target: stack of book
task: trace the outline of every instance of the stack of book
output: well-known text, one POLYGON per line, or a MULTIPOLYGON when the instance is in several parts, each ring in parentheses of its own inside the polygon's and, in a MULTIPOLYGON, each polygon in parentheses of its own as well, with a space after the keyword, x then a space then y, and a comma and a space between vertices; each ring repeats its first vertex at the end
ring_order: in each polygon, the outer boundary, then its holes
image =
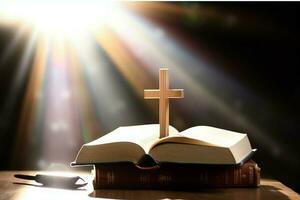
POLYGON ((251 147, 247 135, 231 131, 205 126, 199 126, 190 128, 180 133, 174 128, 170 126, 169 136, 159 140, 159 125, 143 125, 139 126, 121 127, 106 135, 94 141, 83 145, 72 165, 94 165, 94 189, 190 189, 194 190, 202 188, 215 187, 255 187, 260 185, 260 169, 257 164, 251 158, 254 151, 251 147))

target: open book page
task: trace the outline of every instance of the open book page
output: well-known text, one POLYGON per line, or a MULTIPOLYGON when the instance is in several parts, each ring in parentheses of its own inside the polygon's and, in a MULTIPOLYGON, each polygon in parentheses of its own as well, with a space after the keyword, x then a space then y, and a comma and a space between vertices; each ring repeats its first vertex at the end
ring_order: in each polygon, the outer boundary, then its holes
MULTIPOLYGON (((108 134, 96 140, 86 144, 87 146, 90 145, 95 145, 112 143, 123 142, 135 143, 142 147, 146 153, 147 153, 152 143, 159 139, 159 124, 150 124, 148 125, 142 125, 132 126, 120 127, 108 134)), ((178 133, 178 132, 175 128, 170 126, 170 132, 174 133, 178 133)))
POLYGON ((174 143, 185 144, 189 144, 205 146, 216 146, 216 145, 208 143, 207 142, 196 139, 195 139, 181 135, 180 136, 180 132, 179 134, 171 135, 171 133, 168 137, 162 138, 158 140, 151 145, 150 149, 154 148, 154 147, 164 143, 174 143))
MULTIPOLYGON (((138 143, 143 149, 144 149, 145 153, 149 153, 150 150, 155 143, 160 140, 159 135, 160 137, 160 133, 159 124, 155 124, 153 125, 146 125, 144 126, 149 126, 149 130, 147 132, 149 131, 149 137, 146 139, 138 143), (152 136, 150 136, 151 134, 152 132, 152 136)), ((178 135, 178 130, 171 126, 169 126, 169 135, 178 135)))
POLYGON ((198 126, 187 129, 179 134, 181 135, 190 138, 195 139, 199 141, 207 143, 211 145, 222 147, 230 147, 238 142, 244 138, 247 137, 246 134, 243 134, 227 130, 212 127, 206 126, 198 126))
POLYGON ((239 141, 244 137, 246 137, 246 135, 235 132, 217 128, 206 126, 196 126, 198 127, 193 127, 186 130, 180 133, 174 134, 169 134, 169 136, 156 141, 150 148, 152 148, 155 146, 165 143, 172 143, 189 144, 205 146, 229 147, 239 141))

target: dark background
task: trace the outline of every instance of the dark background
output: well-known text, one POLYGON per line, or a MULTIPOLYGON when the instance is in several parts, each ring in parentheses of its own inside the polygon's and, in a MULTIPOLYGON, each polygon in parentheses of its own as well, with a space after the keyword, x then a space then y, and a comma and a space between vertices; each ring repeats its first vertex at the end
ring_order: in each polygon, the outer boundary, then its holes
MULTIPOLYGON (((236 106, 238 110, 248 116, 257 125, 263 128, 264 132, 280 146, 271 147, 264 142, 255 139, 249 134, 251 144, 259 150, 254 157, 255 161, 262 167, 262 176, 269 176, 278 179, 300 193, 299 174, 300 161, 298 157, 300 150, 299 140, 300 96, 299 69, 300 65, 299 52, 299 21, 300 17, 299 3, 267 2, 238 2, 234 3, 228 2, 201 3, 191 2, 177 2, 175 3, 164 3, 175 5, 191 11, 187 14, 174 16, 149 10, 145 12, 137 8, 139 3, 131 3, 128 8, 157 24, 161 25, 185 42, 190 48, 194 48, 196 53, 202 54, 213 63, 215 63, 219 70, 233 78, 253 92, 260 101, 253 101, 242 96, 236 106), (198 50, 200 45, 205 51, 198 50), (209 14, 211 11, 214 15, 209 14)), ((20 83, 16 91, 14 100, 7 106, 6 98, 10 90, 14 89, 11 84, 21 57, 28 35, 23 37, 16 45, 14 52, 9 57, 5 57, 5 49, 12 40, 16 30, 10 27, 0 29, 0 74, 0 169, 22 169, 22 166, 11 166, 13 144, 16 134, 17 125, 21 110, 22 100, 25 94, 25 89, 30 71, 25 71, 25 77, 20 83)), ((198 113, 185 114, 189 120, 185 122, 184 128, 199 124, 199 119, 204 124, 236 130, 236 126, 211 111, 207 109, 207 116, 192 117, 198 113)), ((146 7, 152 3, 144 3, 146 7)), ((21 151, 18 156, 22 157, 21 151)))

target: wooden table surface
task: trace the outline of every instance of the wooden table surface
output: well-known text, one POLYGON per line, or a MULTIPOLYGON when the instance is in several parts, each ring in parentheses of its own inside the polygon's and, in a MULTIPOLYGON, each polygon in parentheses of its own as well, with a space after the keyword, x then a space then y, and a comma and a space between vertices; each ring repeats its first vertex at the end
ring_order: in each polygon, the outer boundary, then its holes
POLYGON ((0 199, 6 200, 15 199, 17 200, 22 199, 27 200, 62 199, 73 199, 71 200, 80 199, 205 199, 209 200, 216 199, 220 200, 225 199, 232 199, 230 200, 239 199, 245 200, 262 199, 270 199, 274 200, 278 199, 283 200, 293 199, 291 200, 300 199, 300 196, 295 192, 278 181, 269 179, 261 179, 261 186, 257 188, 240 188, 206 189, 201 189, 197 192, 193 191, 170 191, 148 190, 93 190, 92 181, 92 176, 88 173, 80 172, 72 175, 81 175, 89 184, 81 189, 68 189, 52 188, 40 186, 33 181, 22 180, 14 177, 14 174, 20 173, 22 174, 33 175, 37 173, 36 171, 0 171, 0 199))

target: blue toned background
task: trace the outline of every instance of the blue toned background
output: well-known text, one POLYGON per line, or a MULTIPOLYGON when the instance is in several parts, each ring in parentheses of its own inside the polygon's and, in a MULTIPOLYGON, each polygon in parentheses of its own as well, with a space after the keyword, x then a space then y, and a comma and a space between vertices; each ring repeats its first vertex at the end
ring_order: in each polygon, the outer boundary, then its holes
POLYGON ((52 4, 41 1, 30 1, 25 4, 20 1, 2 2, 0 8, 0 169, 52 169, 66 167, 73 161, 81 145, 105 134, 120 126, 153 123, 158 123, 158 103, 154 101, 144 101, 143 90, 147 88, 157 88, 159 67, 169 67, 172 88, 185 88, 185 99, 171 101, 170 123, 180 130, 197 125, 208 125, 247 133, 254 148, 259 148, 253 159, 262 167, 262 175, 274 177, 299 192, 299 170, 300 166, 299 151, 300 90, 299 75, 299 3, 247 3, 167 2, 137 2, 117 3, 88 1, 84 4, 76 1, 52 4))

